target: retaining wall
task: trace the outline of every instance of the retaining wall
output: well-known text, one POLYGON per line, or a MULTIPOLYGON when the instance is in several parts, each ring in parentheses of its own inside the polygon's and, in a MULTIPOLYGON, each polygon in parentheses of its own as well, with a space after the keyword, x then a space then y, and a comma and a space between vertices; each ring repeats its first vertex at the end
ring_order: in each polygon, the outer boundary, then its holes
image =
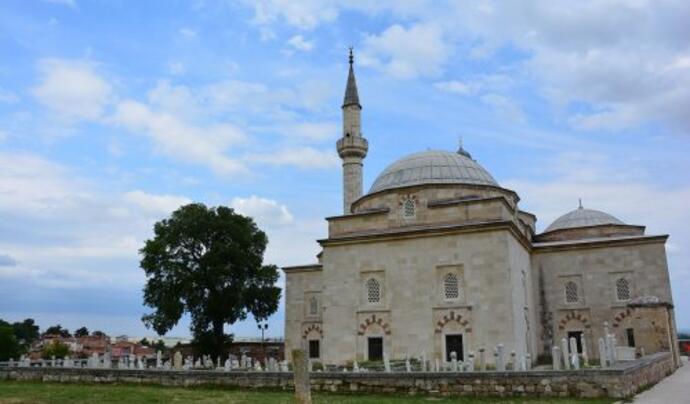
MULTIPOLYGON (((542 371, 536 370, 521 372, 426 372, 362 373, 316 372, 311 374, 312 389, 316 391, 415 394, 490 396, 603 397, 623 398, 632 396, 645 387, 656 383, 675 370, 671 354, 663 351, 634 361, 622 363, 607 369, 586 369, 574 371, 542 371)), ((21 368, 0 368, 0 380, 16 380, 54 382, 151 384, 169 386, 224 386, 249 389, 278 389, 293 390, 293 373, 256 372, 182 371, 107 369, 76 369, 43 367, 21 368)))

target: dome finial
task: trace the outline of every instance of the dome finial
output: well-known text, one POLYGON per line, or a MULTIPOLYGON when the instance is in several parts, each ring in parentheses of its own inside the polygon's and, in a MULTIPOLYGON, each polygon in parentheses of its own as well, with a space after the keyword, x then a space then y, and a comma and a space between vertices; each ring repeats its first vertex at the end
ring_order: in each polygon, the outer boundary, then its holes
POLYGON ((463 146, 463 137, 464 136, 460 135, 458 137, 458 148, 457 153, 468 158, 472 159, 472 158, 469 152, 466 151, 463 146))
POLYGON ((578 209, 583 209, 582 200, 583 199, 579 198, 579 205, 578 209))
POLYGON ((349 63, 352 67, 354 60, 353 52, 353 48, 351 45, 349 48, 349 63))

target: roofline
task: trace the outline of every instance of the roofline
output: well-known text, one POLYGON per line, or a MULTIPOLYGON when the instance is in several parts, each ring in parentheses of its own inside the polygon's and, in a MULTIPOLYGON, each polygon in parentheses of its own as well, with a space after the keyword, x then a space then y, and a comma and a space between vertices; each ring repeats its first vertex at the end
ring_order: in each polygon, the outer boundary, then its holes
POLYGON ((325 218, 326 221, 344 219, 355 217, 367 216, 372 215, 385 214, 390 212, 390 208, 382 208, 378 209, 373 209, 362 212, 348 214, 342 215, 330 216, 325 218))
POLYGON ((535 219, 536 222, 537 220, 537 216, 534 214, 533 213, 518 209, 518 213, 521 213, 529 216, 535 219))
POLYGON ((322 264, 306 264, 308 265, 289 266, 280 268, 285 272, 289 272, 293 273, 298 272, 312 272, 321 271, 323 267, 322 264))
POLYGON ((440 186, 458 186, 482 189, 489 189, 507 192, 513 195, 516 199, 516 203, 520 201, 519 195, 513 190, 496 185, 478 184, 456 183, 450 183, 441 182, 437 183, 424 183, 387 188, 374 192, 365 194, 353 202, 351 206, 354 206, 371 197, 378 196, 387 192, 395 191, 408 188, 419 187, 426 188, 440 186))
POLYGON ((533 243, 534 253, 545 253, 558 251, 597 248, 603 248, 611 246, 621 246, 645 244, 665 243, 669 236, 670 235, 653 235, 627 236, 603 238, 584 239, 561 241, 539 242, 533 243))
POLYGON ((362 242, 376 242, 394 239, 409 239, 421 236, 433 237, 454 234, 508 230, 528 251, 532 251, 532 245, 529 240, 520 230, 512 220, 495 220, 470 223, 454 224, 443 224, 431 226, 410 226, 384 231, 365 232, 355 233, 334 238, 321 239, 317 241, 322 247, 357 243, 362 242))
POLYGON ((594 229, 603 227, 608 226, 616 226, 630 228, 634 228, 639 229, 644 231, 647 227, 643 225, 634 225, 622 223, 604 223, 606 224, 601 224, 585 226, 581 226, 561 228, 556 229, 547 231, 537 234, 537 236, 548 235, 561 231, 564 231, 580 229, 594 229))

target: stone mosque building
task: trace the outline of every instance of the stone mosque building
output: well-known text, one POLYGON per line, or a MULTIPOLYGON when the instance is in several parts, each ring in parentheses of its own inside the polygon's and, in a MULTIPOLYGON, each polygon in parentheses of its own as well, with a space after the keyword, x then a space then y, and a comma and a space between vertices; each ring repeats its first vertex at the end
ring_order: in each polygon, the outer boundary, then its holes
POLYGON ((645 235, 645 226, 628 224, 607 213, 581 206, 557 219, 541 233, 536 233, 536 215, 520 209, 518 193, 503 187, 466 151, 424 151, 402 157, 385 168, 364 195, 362 172, 369 145, 361 130, 361 107, 351 58, 343 106, 343 133, 336 146, 343 163, 343 215, 328 217, 328 237, 318 241, 323 249, 315 264, 286 268, 286 306, 285 333, 288 361, 292 349, 304 349, 312 359, 328 364, 344 364, 350 361, 382 360, 384 353, 391 359, 422 356, 448 361, 453 350, 461 360, 483 348, 490 352, 500 343, 518 355, 529 354, 534 363, 538 357, 550 355, 551 347, 564 337, 575 337, 580 348, 583 340, 590 358, 598 358, 597 340, 604 335, 605 322, 617 338, 617 344, 635 347, 637 354, 672 351, 677 359, 676 330, 665 247, 668 235, 645 235))

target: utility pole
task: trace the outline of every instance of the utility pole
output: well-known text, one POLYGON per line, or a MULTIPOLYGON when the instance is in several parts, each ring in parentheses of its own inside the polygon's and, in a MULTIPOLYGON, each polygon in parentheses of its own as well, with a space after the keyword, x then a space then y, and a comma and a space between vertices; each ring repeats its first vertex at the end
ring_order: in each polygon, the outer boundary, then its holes
POLYGON ((261 347, 263 359, 263 360, 265 364, 266 359, 266 355, 264 341, 264 334, 268 327, 268 322, 260 323, 260 321, 257 325, 259 330, 261 331, 261 347))

